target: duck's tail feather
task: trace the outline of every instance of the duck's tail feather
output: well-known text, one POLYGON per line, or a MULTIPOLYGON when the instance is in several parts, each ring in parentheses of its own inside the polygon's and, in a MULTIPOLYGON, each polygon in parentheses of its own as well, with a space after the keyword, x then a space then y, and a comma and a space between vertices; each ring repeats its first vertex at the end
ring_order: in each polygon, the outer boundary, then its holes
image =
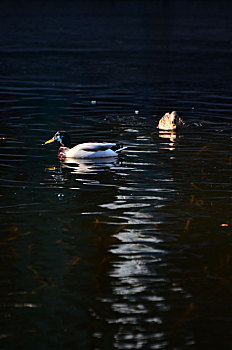
POLYGON ((119 143, 116 144, 116 145, 111 148, 117 153, 119 153, 124 150, 128 148, 126 147, 124 147, 123 144, 119 143))
POLYGON ((129 147, 122 147, 114 151, 117 153, 119 153, 124 150, 128 148, 129 147))

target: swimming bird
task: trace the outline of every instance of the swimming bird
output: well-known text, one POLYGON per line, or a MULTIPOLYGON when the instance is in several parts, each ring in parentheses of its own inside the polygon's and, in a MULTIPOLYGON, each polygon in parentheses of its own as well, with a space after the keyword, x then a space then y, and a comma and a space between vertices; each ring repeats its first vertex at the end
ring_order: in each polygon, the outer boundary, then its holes
POLYGON ((157 128, 161 130, 167 130, 165 131, 172 130, 176 130, 178 127, 183 126, 185 125, 184 121, 179 116, 177 112, 175 111, 170 112, 172 113, 165 113, 165 114, 159 121, 157 128))
POLYGON ((58 131, 52 138, 44 143, 44 145, 56 141, 60 142, 60 147, 58 153, 58 157, 61 159, 69 158, 84 159, 102 158, 115 157, 122 151, 127 148, 119 144, 113 143, 103 143, 91 142, 79 144, 71 148, 71 140, 69 134, 64 131, 58 131))

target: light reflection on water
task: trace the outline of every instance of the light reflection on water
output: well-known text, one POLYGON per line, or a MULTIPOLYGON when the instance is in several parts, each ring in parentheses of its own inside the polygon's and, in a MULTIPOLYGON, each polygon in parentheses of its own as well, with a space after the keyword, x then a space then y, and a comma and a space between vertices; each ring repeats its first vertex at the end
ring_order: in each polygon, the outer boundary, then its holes
MULTIPOLYGON (((200 121, 202 113, 186 114, 192 126, 178 133, 160 133, 155 128, 157 117, 151 116, 152 112, 141 117, 147 120, 144 127, 134 129, 135 119, 128 114, 120 116, 120 123, 115 123, 114 116, 104 124, 104 113, 92 126, 92 118, 80 119, 81 131, 76 128, 76 118, 68 122, 74 140, 87 141, 92 133, 101 142, 103 135, 107 140, 116 136, 130 147, 120 159, 110 159, 91 162, 78 160, 59 163, 56 157, 56 146, 44 149, 41 144, 53 128, 53 117, 47 119, 52 125, 38 125, 37 116, 31 117, 29 129, 23 134, 15 132, 20 141, 15 143, 8 127, 14 127, 14 122, 10 119, 10 125, 6 122, 2 151, 3 176, 1 182, 3 204, 1 211, 3 230, 2 252, 8 267, 3 268, 1 278, 5 283, 4 292, 8 313, 14 316, 15 321, 8 321, 8 330, 1 336, 10 341, 20 336, 16 331, 9 330, 21 317, 24 331, 38 341, 41 330, 46 329, 49 335, 39 340, 41 344, 49 339, 53 345, 57 343, 50 334, 59 332, 63 343, 70 337, 76 341, 84 340, 84 346, 90 347, 87 337, 106 349, 107 344, 117 349, 132 348, 168 348, 172 343, 187 346, 195 344, 199 330, 210 317, 221 313, 215 302, 223 306, 220 295, 230 296, 229 282, 231 218, 230 202, 231 192, 230 172, 231 168, 229 118, 217 126, 212 116, 202 128, 193 125, 195 118, 200 121), (87 336, 79 334, 75 329, 87 330, 87 336), (41 326, 34 321, 38 318, 46 323, 41 326), (67 329, 62 325, 63 319, 68 325, 67 329), (5 279, 6 270, 10 283, 5 279), (40 313, 31 313, 32 308, 40 313), (3 168, 7 165, 7 173, 3 168)), ((29 122, 27 117, 22 117, 17 128, 29 122)), ((224 312, 223 320, 226 325, 230 317, 228 312, 224 312)), ((230 106, 224 103, 223 108, 229 110, 230 106)), ((66 120, 61 118, 60 123, 66 125, 66 120)), ((120 98, 113 108, 120 104, 120 98)))
MULTIPOLYGON (((203 107, 200 113, 185 113, 191 125, 179 133, 161 133, 155 129, 158 116, 152 116, 153 110, 141 116, 146 121, 143 127, 135 127, 136 119, 126 110, 125 114, 109 117, 104 121, 107 109, 93 121, 92 117, 76 119, 75 111, 68 117, 42 115, 38 123, 38 116, 16 104, 14 109, 20 116, 21 107, 24 112, 18 119, 8 116, 4 120, 2 134, 1 217, 2 235, 1 248, 4 264, 1 271, 2 291, 2 302, 7 310, 3 314, 5 325, 1 337, 9 344, 21 335, 12 329, 20 319, 23 330, 28 335, 26 342, 40 341, 41 345, 49 339, 53 345, 57 344, 51 334, 59 332, 64 344, 68 336, 89 346, 88 338, 92 339, 105 349, 106 343, 115 348, 166 348, 172 343, 188 346, 196 342, 194 332, 186 324, 204 323, 207 318, 218 313, 213 304, 220 302, 213 294, 207 301, 208 311, 204 310, 205 295, 215 279, 216 289, 222 289, 223 296, 228 293, 230 253, 227 247, 231 231, 231 212, 230 208, 231 186, 230 175, 231 167, 229 119, 216 124, 212 115, 203 126, 196 127, 193 121, 201 119, 203 107), (129 147, 119 159, 108 159, 91 162, 84 160, 69 160, 60 164, 56 156, 57 148, 52 146, 45 149, 41 144, 51 132, 57 130, 57 123, 72 130, 73 141, 88 141, 91 134, 99 141, 109 141, 116 138, 129 147), (72 331, 77 328, 86 330, 86 336, 72 331), (39 340, 40 334, 46 328, 48 336, 39 340), (64 319, 68 327, 64 329, 62 325, 64 319), (36 323, 39 317, 43 325, 36 323), (105 333, 109 335, 107 343, 105 333)), ((110 107, 118 109, 121 94, 110 107)), ((66 92, 58 89, 57 101, 66 92)), ((130 105, 130 101, 124 98, 123 107, 130 105)), ((223 110, 229 110, 230 106, 223 103, 223 110)), ((28 91, 20 91, 20 96, 27 95, 28 91)), ((229 316, 227 312, 224 317, 226 323, 229 316)))

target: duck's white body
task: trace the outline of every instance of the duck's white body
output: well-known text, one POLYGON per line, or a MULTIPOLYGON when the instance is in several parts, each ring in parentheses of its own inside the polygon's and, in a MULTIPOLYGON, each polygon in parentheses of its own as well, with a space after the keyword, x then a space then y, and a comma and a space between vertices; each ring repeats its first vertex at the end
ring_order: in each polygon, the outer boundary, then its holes
POLYGON ((102 158, 114 157, 118 155, 119 152, 126 148, 122 148, 115 151, 110 148, 115 147, 116 147, 116 144, 112 143, 113 144, 105 143, 84 143, 77 145, 70 149, 65 147, 60 147, 59 154, 61 156, 62 156, 62 152, 64 157, 69 158, 83 159, 102 158))

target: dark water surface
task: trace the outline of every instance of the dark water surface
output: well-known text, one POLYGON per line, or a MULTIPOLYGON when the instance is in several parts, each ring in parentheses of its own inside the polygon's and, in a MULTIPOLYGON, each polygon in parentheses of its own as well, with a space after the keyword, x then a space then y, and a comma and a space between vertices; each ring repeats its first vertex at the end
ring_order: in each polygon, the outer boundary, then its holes
POLYGON ((0 217, 0 311, 0 349, 231 349, 232 297, 231 165, 232 159, 231 134, 232 2, 228 1, 22 1, 15 2, 9 1, 0 3, 0 142, 1 146, 0 217), (129 148, 118 160, 112 159, 98 163, 58 163, 56 145, 41 146, 56 130, 68 130, 74 143, 89 141, 121 141, 129 148), (159 118, 166 112, 176 109, 189 125, 177 134, 158 133, 156 127, 159 118))

